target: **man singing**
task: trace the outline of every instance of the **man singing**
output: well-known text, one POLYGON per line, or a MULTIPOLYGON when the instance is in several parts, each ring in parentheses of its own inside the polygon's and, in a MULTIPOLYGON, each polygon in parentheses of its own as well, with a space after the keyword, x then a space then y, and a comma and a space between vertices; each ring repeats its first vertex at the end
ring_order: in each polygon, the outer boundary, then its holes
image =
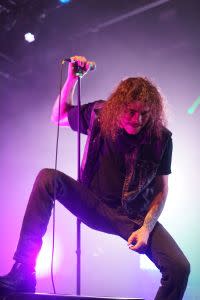
MULTIPOLYGON (((105 102, 101 100, 87 104, 81 105, 80 122, 81 133, 86 134, 87 138, 81 169, 81 182, 76 181, 64 173, 50 169, 44 169, 40 171, 35 181, 29 200, 24 217, 18 244, 14 257, 15 262, 10 272, 5 276, 0 276, 0 288, 12 292, 34 292, 36 285, 35 269, 36 259, 42 245, 42 238, 45 234, 53 206, 54 190, 58 201, 85 224, 94 229, 108 233, 120 236, 128 242, 129 249, 148 256, 160 271, 162 275, 161 284, 155 297, 156 300, 181 300, 185 291, 190 270, 190 264, 174 240, 158 221, 167 197, 168 187, 168 176, 171 172, 171 166, 172 144, 171 133, 165 126, 165 120, 163 100, 158 90, 148 79, 140 77, 131 77, 121 81, 105 102)), ((60 116, 59 121, 59 97, 57 98, 52 111, 52 121, 63 126, 69 126, 77 132, 77 106, 73 106, 73 95, 78 78, 75 71, 77 64, 85 76, 90 67, 90 63, 83 56, 73 56, 68 69, 68 76, 61 93, 60 116)))

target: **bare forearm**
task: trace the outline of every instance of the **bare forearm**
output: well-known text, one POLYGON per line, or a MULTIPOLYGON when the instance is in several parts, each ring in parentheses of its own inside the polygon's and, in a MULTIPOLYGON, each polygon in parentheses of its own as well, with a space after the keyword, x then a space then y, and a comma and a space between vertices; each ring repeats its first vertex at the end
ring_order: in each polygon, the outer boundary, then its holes
MULTIPOLYGON (((73 78, 69 78, 71 79, 67 79, 63 87, 61 92, 60 107, 60 120, 62 120, 66 118, 67 116, 68 110, 71 105, 73 105, 73 97, 75 88, 77 81, 77 79, 73 78)), ((58 122, 59 116, 59 94, 52 109, 52 111, 51 120, 54 122, 58 122)))
POLYGON ((167 196, 167 192, 166 191, 164 192, 159 192, 155 197, 144 220, 143 227, 144 227, 150 232, 152 231, 157 221, 163 210, 167 196))

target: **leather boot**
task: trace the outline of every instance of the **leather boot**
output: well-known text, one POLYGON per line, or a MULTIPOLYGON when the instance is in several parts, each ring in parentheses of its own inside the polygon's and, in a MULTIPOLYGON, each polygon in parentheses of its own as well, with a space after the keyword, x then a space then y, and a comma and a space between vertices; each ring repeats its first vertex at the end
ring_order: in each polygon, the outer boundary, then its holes
POLYGON ((0 293, 3 292, 11 293, 16 292, 29 292, 33 293, 35 292, 36 282, 36 277, 34 268, 29 266, 28 265, 16 262, 13 266, 11 270, 8 274, 4 276, 0 276, 0 293))

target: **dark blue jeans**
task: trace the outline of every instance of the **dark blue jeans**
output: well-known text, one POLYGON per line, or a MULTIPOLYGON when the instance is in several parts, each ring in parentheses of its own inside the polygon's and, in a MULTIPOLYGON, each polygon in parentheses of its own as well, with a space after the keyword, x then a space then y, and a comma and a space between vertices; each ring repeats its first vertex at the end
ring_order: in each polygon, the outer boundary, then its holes
MULTIPOLYGON (((139 225, 133 220, 127 216, 119 209, 110 207, 99 198, 91 191, 82 184, 78 182, 61 172, 56 171, 56 181, 55 178, 55 171, 51 169, 43 169, 38 175, 35 181, 26 210, 24 217, 17 249, 14 255, 14 259, 19 262, 30 264, 34 266, 38 254, 42 245, 42 238, 46 231, 51 214, 53 203, 54 189, 55 191, 56 199, 74 215, 81 219, 81 221, 93 229, 120 236, 126 241, 133 231, 138 229, 139 225)), ((145 254, 149 257, 158 268, 162 274, 161 285, 156 296, 155 300, 178 300, 182 299, 187 283, 190 270, 190 266, 188 261, 174 240, 158 221, 150 236, 145 254)))

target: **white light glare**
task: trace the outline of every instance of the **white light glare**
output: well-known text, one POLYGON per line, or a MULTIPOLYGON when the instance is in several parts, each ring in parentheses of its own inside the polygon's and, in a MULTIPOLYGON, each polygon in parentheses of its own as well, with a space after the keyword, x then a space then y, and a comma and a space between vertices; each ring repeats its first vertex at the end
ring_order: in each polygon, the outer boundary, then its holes
POLYGON ((30 43, 34 41, 35 41, 35 37, 34 34, 33 34, 29 32, 25 34, 24 37, 26 41, 30 43))
POLYGON ((152 260, 149 260, 149 258, 143 255, 140 255, 140 269, 153 270, 157 270, 156 266, 150 261, 152 260))
MULTIPOLYGON (((51 266, 52 246, 52 238, 51 236, 47 234, 44 238, 43 241, 43 246, 38 256, 36 266, 36 272, 38 277, 46 277, 50 274, 51 270, 51 266)), ((54 273, 56 273, 59 271, 61 260, 61 248, 60 243, 58 239, 56 239, 55 243, 54 262, 54 273)))

